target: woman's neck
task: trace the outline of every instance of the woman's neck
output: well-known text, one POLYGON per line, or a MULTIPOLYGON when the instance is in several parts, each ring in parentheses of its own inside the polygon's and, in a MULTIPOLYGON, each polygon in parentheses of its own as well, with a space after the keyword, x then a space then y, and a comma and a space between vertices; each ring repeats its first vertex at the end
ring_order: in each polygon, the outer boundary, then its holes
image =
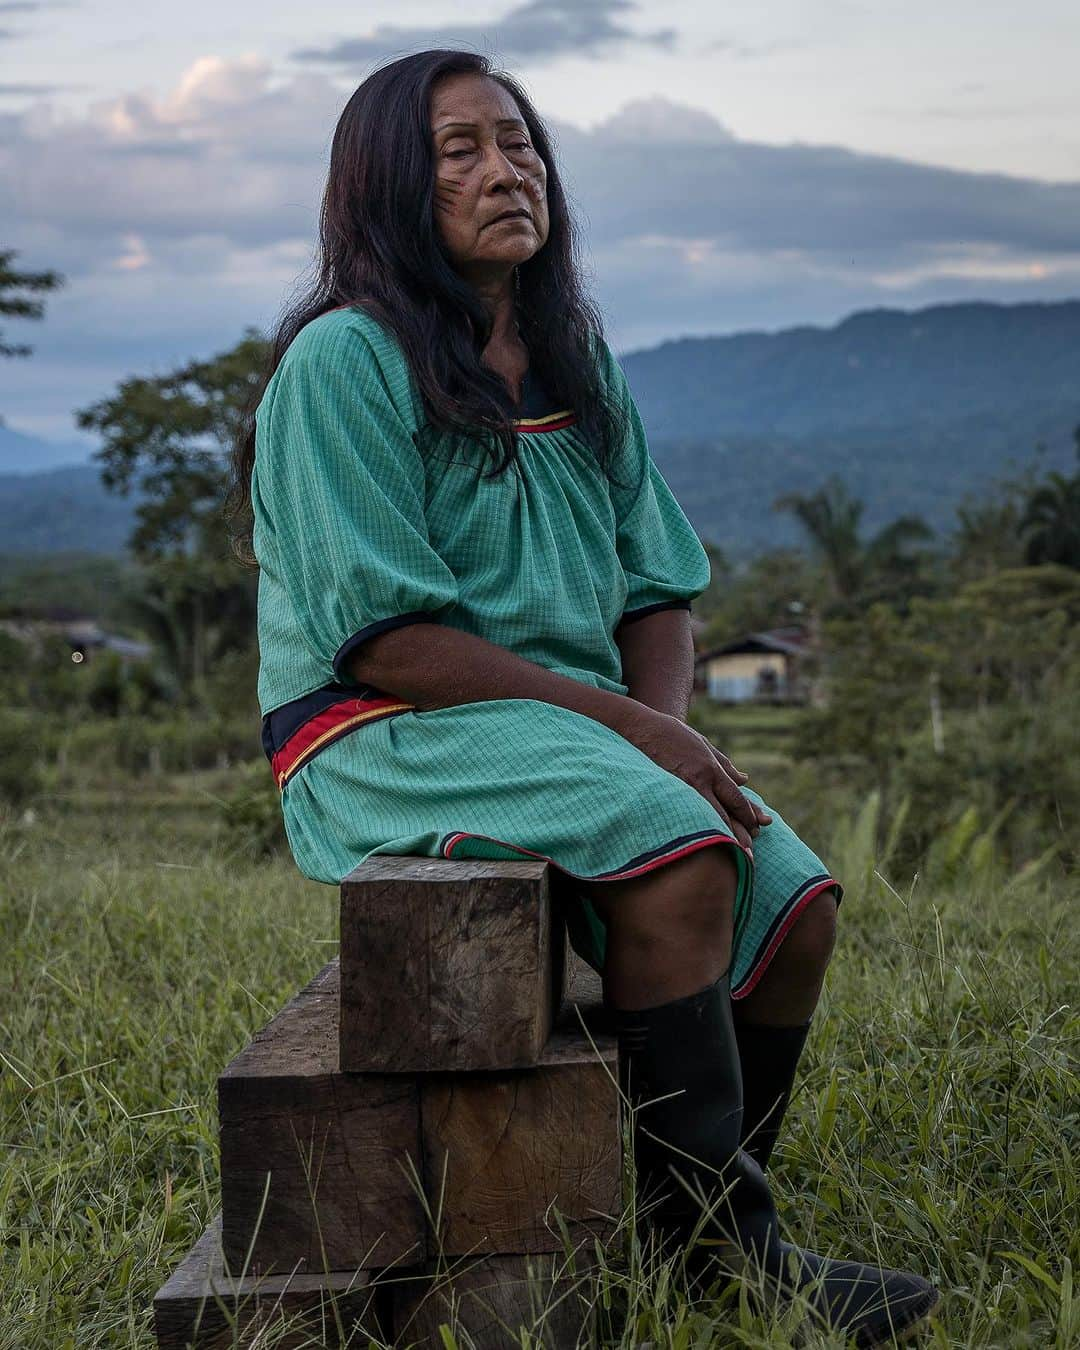
POLYGON ((514 299, 513 273, 511 273, 486 287, 483 283, 477 284, 476 289, 492 313, 493 321, 491 334, 482 354, 483 363, 500 375, 506 384, 513 400, 517 404, 521 403, 522 383, 529 364, 528 351, 518 332, 514 299))

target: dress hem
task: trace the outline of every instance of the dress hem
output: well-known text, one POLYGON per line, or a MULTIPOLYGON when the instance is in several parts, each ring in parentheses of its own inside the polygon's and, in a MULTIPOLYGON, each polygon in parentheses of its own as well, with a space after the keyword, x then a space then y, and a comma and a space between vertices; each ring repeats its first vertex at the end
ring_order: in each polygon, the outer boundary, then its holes
POLYGON ((836 879, 826 875, 809 878, 790 898, 786 905, 778 912, 774 921, 750 963, 746 975, 731 992, 732 999, 743 999, 752 992, 763 976, 776 953, 793 926, 811 902, 819 895, 831 887, 835 887, 839 898, 842 894, 842 889, 836 879))
MULTIPOLYGON (((625 879, 640 875, 705 847, 719 843, 730 844, 745 855, 746 851, 732 835, 719 831, 708 831, 678 838, 648 853, 639 855, 623 866, 604 873, 584 874, 574 872, 547 855, 514 843, 476 832, 458 831, 443 836, 439 845, 441 856, 452 859, 454 848, 463 840, 476 839, 510 849, 547 862, 574 879, 591 881, 625 879)), ((750 963, 744 976, 731 990, 732 999, 746 998, 762 978, 780 946, 802 913, 816 897, 831 887, 837 888, 838 902, 843 890, 834 878, 824 874, 809 878, 780 910, 750 963)))
POLYGON ((577 880, 611 880, 628 879, 714 843, 731 844, 745 854, 745 850, 732 835, 719 831, 707 831, 680 837, 657 849, 636 856, 623 866, 602 873, 584 874, 573 872, 549 856, 526 848, 518 844, 473 832, 458 831, 444 836, 440 843, 440 850, 445 858, 451 858, 453 848, 464 839, 475 838, 524 853, 531 857, 546 861, 577 880))

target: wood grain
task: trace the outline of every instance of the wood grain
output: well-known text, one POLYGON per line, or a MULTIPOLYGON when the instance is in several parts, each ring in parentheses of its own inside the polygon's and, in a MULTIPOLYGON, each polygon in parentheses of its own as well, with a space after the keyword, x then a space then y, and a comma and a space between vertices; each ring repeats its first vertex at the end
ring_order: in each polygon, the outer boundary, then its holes
POLYGON ((410 1164, 420 1172, 419 1097, 415 1080, 406 1076, 355 1076, 338 1073, 338 964, 334 960, 286 1006, 226 1068, 218 1083, 224 1249, 231 1268, 241 1268, 250 1246, 250 1268, 263 1272, 299 1269, 309 1272, 380 1266, 405 1258, 418 1262, 427 1256, 422 1202, 409 1180, 410 1164))
POLYGON ((420 1086, 425 1171, 429 1193, 444 1198, 438 1237, 446 1254, 558 1251, 564 1240, 547 1210, 556 1204, 575 1240, 587 1231, 608 1232, 619 1210, 621 1155, 619 1135, 615 1043, 601 1033, 594 1046, 571 1008, 560 1019, 535 1069, 423 1077, 420 1086))
POLYGON ((419 1264, 435 1255, 439 1237, 448 1253, 555 1251, 562 1240, 544 1214, 554 1200, 574 1231, 604 1230, 619 1206, 620 1166, 614 1038, 600 1028, 603 1012, 581 991, 565 1008, 534 1069, 415 1075, 346 1074, 337 1070, 339 966, 335 960, 287 1006, 228 1067, 219 1081, 224 1246, 231 1267, 239 1268, 250 1246, 251 1269, 266 1273, 298 1268, 307 1272, 382 1267, 398 1261, 419 1264), (434 1233, 405 1169, 409 1158, 432 1215, 442 1219, 434 1233))
POLYGON ((560 1000, 563 965, 563 924, 554 924, 547 862, 460 861, 375 855, 350 874, 341 885, 341 990, 340 1061, 343 1071, 395 1073, 528 1067, 538 1063, 560 1000))
POLYGON ((461 1342, 461 1331, 467 1332, 474 1350, 501 1350, 521 1343, 520 1331, 530 1332, 529 1345, 557 1350, 590 1344, 589 1331, 594 1316, 589 1282, 595 1271, 595 1260, 585 1248, 579 1248, 568 1261, 564 1254, 496 1255, 477 1260, 464 1259, 437 1273, 434 1266, 403 1273, 391 1283, 394 1344, 400 1350, 444 1350, 438 1326, 446 1322, 461 1342))
POLYGON ((217 1215, 153 1300, 154 1324, 159 1350, 183 1350, 194 1345, 203 1350, 271 1343, 285 1350, 297 1350, 302 1346, 339 1344, 338 1328, 355 1337, 351 1343, 380 1332, 370 1277, 365 1272, 337 1272, 321 1277, 299 1274, 293 1276, 238 1279, 227 1275, 221 1249, 221 1220, 217 1215))

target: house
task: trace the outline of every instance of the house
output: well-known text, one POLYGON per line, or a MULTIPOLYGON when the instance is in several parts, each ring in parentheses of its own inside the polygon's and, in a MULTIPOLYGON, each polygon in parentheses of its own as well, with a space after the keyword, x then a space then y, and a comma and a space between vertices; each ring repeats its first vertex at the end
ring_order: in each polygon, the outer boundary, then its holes
POLYGON ((39 653, 45 638, 61 638, 69 645, 72 663, 79 664, 90 659, 93 651, 100 650, 116 651, 125 667, 131 662, 148 659, 153 652, 150 644, 103 631, 92 618, 62 606, 52 606, 33 610, 23 607, 8 607, 5 618, 0 618, 0 630, 25 643, 39 653))
POLYGON ((809 696, 809 682, 802 667, 808 648, 808 633, 798 626, 751 633, 702 652, 695 660, 695 687, 711 699, 723 703, 805 703, 809 696))

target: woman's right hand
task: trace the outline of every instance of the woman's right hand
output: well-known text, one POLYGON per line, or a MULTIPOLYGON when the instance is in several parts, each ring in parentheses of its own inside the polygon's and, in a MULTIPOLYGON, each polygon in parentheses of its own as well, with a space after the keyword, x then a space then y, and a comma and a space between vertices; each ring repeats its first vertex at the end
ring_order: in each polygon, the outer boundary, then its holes
POLYGON ((749 777, 739 769, 703 735, 676 717, 639 705, 621 733, 660 766, 692 786, 717 810, 740 845, 752 855, 752 839, 763 825, 771 823, 772 818, 739 790, 749 777))

